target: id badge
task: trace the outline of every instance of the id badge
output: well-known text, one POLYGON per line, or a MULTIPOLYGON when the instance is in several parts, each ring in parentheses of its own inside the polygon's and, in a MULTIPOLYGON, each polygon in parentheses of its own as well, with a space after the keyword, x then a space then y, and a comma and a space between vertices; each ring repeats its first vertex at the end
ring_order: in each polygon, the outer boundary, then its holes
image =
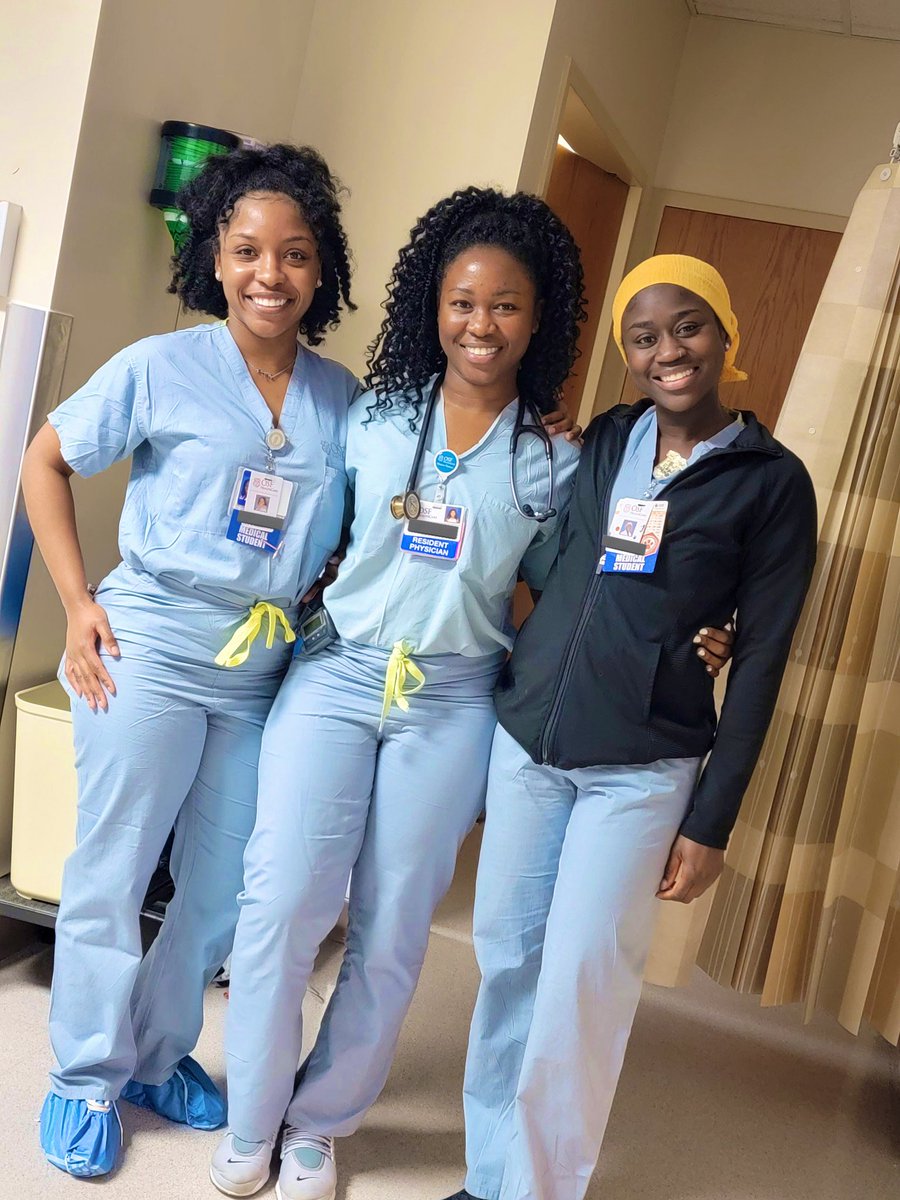
POLYGON ((655 569, 663 533, 668 505, 667 501, 640 500, 624 498, 618 501, 609 529, 603 539, 603 552, 599 558, 597 573, 652 573, 655 569))
POLYGON ((226 537, 230 540, 275 554, 281 546, 284 527, 294 486, 292 482, 273 474, 244 467, 239 470, 232 493, 229 509, 230 516, 226 537))
POLYGON ((423 502, 419 516, 405 521, 401 537, 401 550, 407 553, 430 558, 452 561, 458 559, 465 535, 466 507, 434 502, 423 502))

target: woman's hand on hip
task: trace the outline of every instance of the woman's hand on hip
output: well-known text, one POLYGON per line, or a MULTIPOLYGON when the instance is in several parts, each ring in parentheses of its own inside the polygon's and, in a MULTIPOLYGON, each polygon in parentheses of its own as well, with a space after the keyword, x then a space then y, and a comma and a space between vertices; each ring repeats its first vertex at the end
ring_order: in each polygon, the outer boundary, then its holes
POLYGON ((702 660, 708 673, 715 679, 732 656, 735 636, 732 622, 729 621, 723 630, 704 626, 693 639, 698 657, 702 660))
POLYGON ((679 834, 673 843, 662 881, 656 895, 660 899, 688 903, 698 898, 717 880, 723 869, 725 854, 723 850, 705 846, 679 834))
POLYGON ((68 619, 65 674, 76 694, 85 699, 91 709, 100 708, 106 710, 108 706, 107 693, 113 697, 116 692, 115 686, 100 657, 98 650, 100 643, 111 656, 118 658, 121 652, 109 625, 106 611, 89 596, 85 601, 67 612, 68 619))

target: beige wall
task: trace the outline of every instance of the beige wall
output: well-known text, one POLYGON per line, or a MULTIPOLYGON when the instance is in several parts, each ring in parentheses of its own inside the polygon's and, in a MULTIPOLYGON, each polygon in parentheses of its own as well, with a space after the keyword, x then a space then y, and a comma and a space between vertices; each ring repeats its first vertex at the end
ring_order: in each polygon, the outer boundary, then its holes
POLYGON ((581 98, 640 183, 651 183, 659 155, 691 16, 682 0, 595 0, 557 0, 520 180, 521 187, 542 192, 556 135, 561 104, 570 60, 577 70, 573 83, 581 98))
POLYGON ((0 199, 21 204, 24 210, 10 292, 14 301, 48 307, 54 282, 94 44, 101 0, 43 0, 36 4, 12 4, 7 1, 0 12, 0 150, 0 199))
MULTIPOLYGON (((556 7, 519 178, 519 187, 542 194, 546 189, 558 132, 564 124, 575 139, 576 150, 635 186, 626 214, 617 262, 628 253, 632 221, 641 206, 645 213, 662 145, 691 18, 682 0, 596 0, 589 5, 581 0, 558 0, 556 7), (643 188, 644 204, 639 206, 639 188, 643 188), (568 94, 570 88, 577 92, 577 101, 568 94)), ((594 408, 607 407, 621 385, 621 372, 607 352, 608 320, 602 319, 594 346, 580 348, 589 358, 588 375, 579 418, 585 424, 594 408)))
POLYGON ((474 183, 516 187, 554 4, 552 0, 526 0, 470 6, 424 3, 420 0, 334 0, 317 3, 293 128, 294 140, 315 144, 352 191, 346 206, 347 224, 356 261, 354 295, 360 309, 327 341, 327 351, 359 373, 363 367, 365 346, 379 328, 385 284, 398 251, 415 219, 439 198, 458 187, 474 183))
MULTIPOLYGON (((75 316, 62 394, 70 394, 113 352, 142 336, 173 329, 178 301, 165 293, 172 244, 161 217, 147 202, 159 145, 159 124, 166 119, 191 120, 271 140, 289 137, 314 0, 266 0, 266 5, 249 5, 240 0, 153 0, 153 4, 104 0, 97 25, 98 0, 35 5, 47 21, 31 20, 19 57, 42 64, 32 80, 53 95, 55 89, 74 107, 70 121, 60 124, 51 156, 40 143, 34 149, 33 182, 56 171, 58 162, 75 162, 74 174, 52 208, 34 209, 15 271, 32 281, 31 299, 75 316), (97 33, 85 103, 76 107, 67 72, 89 57, 97 33), (45 65, 44 50, 52 23, 46 10, 84 10, 50 40, 53 52, 45 65)), ((34 553, 7 698, 0 726, 0 874, 3 870, 11 788, 14 691, 52 677, 64 643, 64 616, 40 557, 34 553)), ((91 481, 74 481, 80 531, 90 578, 97 582, 118 560, 116 532, 128 468, 124 464, 91 481)), ((46 121, 35 130, 30 117, 22 126, 40 141, 46 121)), ((28 202, 9 193, 0 198, 28 202)), ((25 107, 16 96, 20 116, 25 107)))
POLYGON ((845 216, 874 165, 886 160, 900 112, 900 43, 789 30, 743 22, 697 17, 691 23, 656 177, 658 187, 845 216))

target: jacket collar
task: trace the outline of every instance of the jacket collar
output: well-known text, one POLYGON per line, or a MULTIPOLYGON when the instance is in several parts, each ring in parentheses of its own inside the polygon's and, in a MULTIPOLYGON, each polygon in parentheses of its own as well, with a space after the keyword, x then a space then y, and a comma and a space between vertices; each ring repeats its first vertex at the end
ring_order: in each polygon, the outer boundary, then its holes
MULTIPOLYGON (((731 449, 760 451, 776 457, 783 457, 783 447, 758 420, 753 412, 746 410, 739 410, 746 426, 723 452, 731 449)), ((622 428, 626 437, 639 417, 654 405, 650 398, 643 398, 631 405, 620 404, 611 409, 608 414, 615 423, 622 428)))

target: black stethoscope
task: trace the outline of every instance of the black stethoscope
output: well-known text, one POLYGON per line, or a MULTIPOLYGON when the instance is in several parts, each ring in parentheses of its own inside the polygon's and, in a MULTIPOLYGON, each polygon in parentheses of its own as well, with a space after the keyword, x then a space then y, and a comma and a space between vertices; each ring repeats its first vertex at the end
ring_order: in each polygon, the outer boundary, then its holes
MULTIPOLYGON (((532 405, 520 397, 518 401, 517 413, 509 448, 509 471, 510 485, 515 508, 523 517, 542 523, 556 515, 556 510, 552 507, 554 495, 554 460, 551 440, 532 405), (521 502, 517 491, 515 468, 516 452, 519 440, 524 435, 536 435, 543 444, 548 467, 548 499, 546 509, 536 510, 529 504, 521 502), (525 423, 526 412, 533 417, 533 421, 525 423)), ((435 407, 441 391, 442 379, 440 375, 433 383, 428 396, 409 477, 404 492, 393 497, 390 502, 390 512, 395 519, 415 520, 421 513, 421 500, 417 490, 417 485, 435 407)))

